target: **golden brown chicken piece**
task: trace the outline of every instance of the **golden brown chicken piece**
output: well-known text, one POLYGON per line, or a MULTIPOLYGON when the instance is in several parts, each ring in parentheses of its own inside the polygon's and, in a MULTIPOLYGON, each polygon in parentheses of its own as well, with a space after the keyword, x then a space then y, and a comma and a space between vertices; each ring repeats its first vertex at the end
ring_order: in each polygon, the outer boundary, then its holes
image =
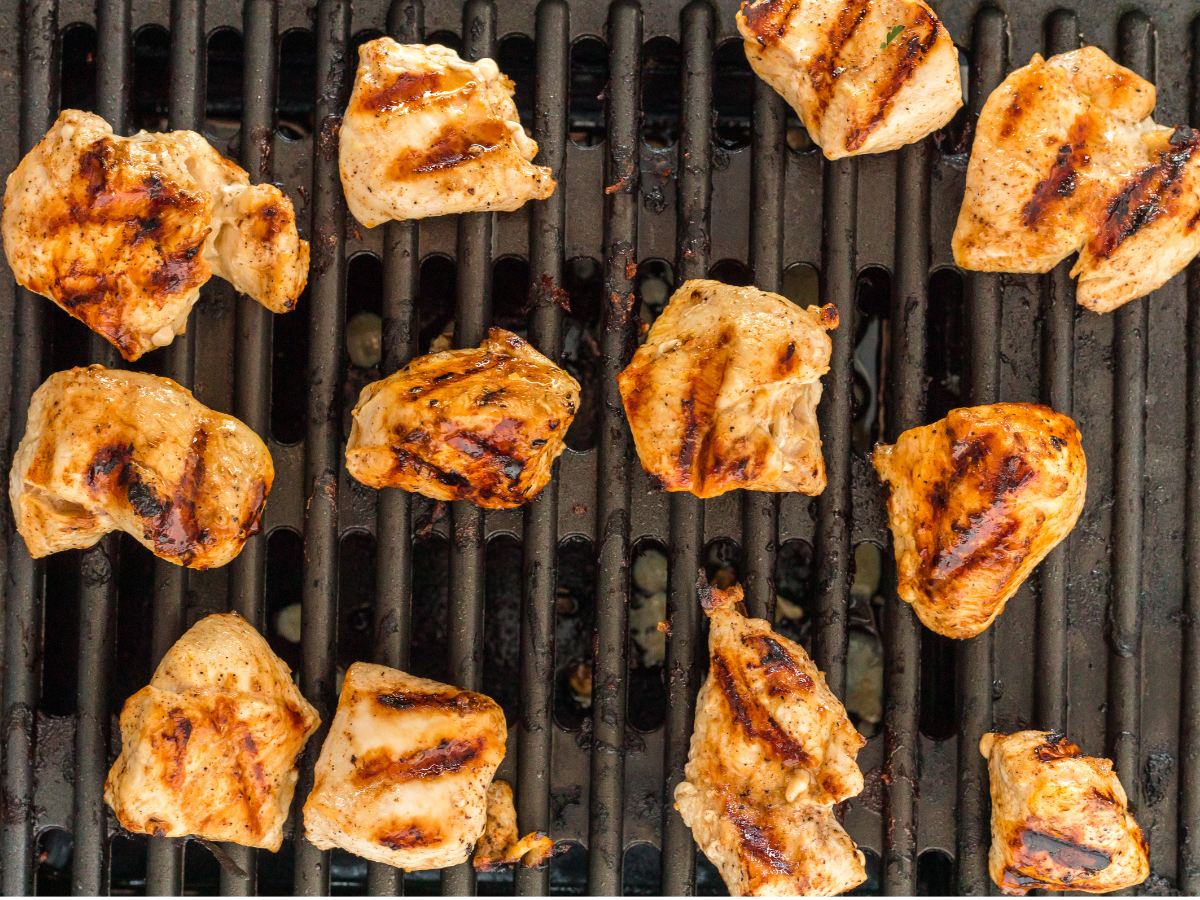
POLYGON ((2 224, 5 252, 17 282, 46 297, 112 343, 128 361, 169 343, 182 331, 202 285, 215 273, 274 312, 290 312, 306 283, 309 245, 298 237, 293 207, 287 196, 270 184, 251 185, 247 173, 215 151, 201 135, 188 131, 118 137, 101 117, 76 110, 63 110, 53 127, 7 179, 2 224))
POLYGON ((469 500, 484 508, 516 508, 537 496, 551 477, 553 464, 564 448, 564 438, 579 404, 579 383, 517 335, 494 327, 480 347, 433 353, 420 357, 389 377, 365 386, 353 411, 353 425, 346 452, 347 470, 357 480, 373 488, 397 487, 440 500, 469 500))
POLYGON ((684 779, 675 790, 676 806, 704 853, 716 865, 732 895, 826 895, 844 892, 866 880, 863 858, 832 812, 832 805, 862 792, 863 777, 854 758, 865 742, 848 720, 844 709, 802 647, 774 632, 765 620, 744 617, 735 607, 743 600, 740 586, 724 592, 701 583, 701 595, 709 620, 710 671, 698 695, 694 730, 684 779))
POLYGON ((484 831, 475 848, 473 856, 473 866, 478 872, 491 871, 519 863, 526 868, 536 868, 546 863, 553 854, 554 843, 545 833, 535 832, 519 837, 516 813, 511 786, 502 780, 496 780, 489 785, 487 791, 487 813, 484 831))
POLYGON ((1071 418, 1035 404, 1003 403, 952 410, 943 420, 902 433, 894 445, 877 445, 873 459, 878 475, 889 488, 888 511, 897 568, 897 590, 901 599, 912 604, 924 626, 950 638, 970 638, 988 628, 1036 565, 1070 532, 1082 511, 1086 489, 1086 462, 1078 429, 1071 418))
POLYGON ((313 789, 303 809, 307 839, 322 850, 338 847, 368 859, 408 870, 440 868, 465 862, 484 830, 487 811, 487 789, 505 753, 506 724, 503 712, 491 698, 378 665, 358 662, 347 670, 335 716, 317 763, 313 789))
POLYGON ((666 491, 687 491, 706 499, 735 489, 820 494, 827 483, 816 412, 821 393, 820 377, 828 370, 832 344, 826 332, 837 327, 838 318, 835 306, 800 308, 783 297, 751 287, 736 287, 709 280, 690 280, 677 290, 617 381, 643 469, 666 491))
POLYGON ((830 160, 852 155, 884 152, 915 142, 948 123, 962 104, 958 54, 949 33, 923 0, 743 0, 736 18, 751 68, 793 107, 810 136, 830 160))
POLYGON ((539 148, 523 131, 513 99, 514 86, 490 58, 466 63, 454 50, 438 45, 402 44, 384 36, 360 46, 358 72, 340 133, 340 174, 349 210, 368 229, 391 219, 403 220, 457 213, 516 210, 529 200, 548 198, 557 186, 549 168, 530 164, 539 148))
POLYGON ((980 751, 988 761, 992 807, 992 842, 989 857, 990 876, 1006 895, 1024 895, 1032 889, 1104 893, 1138 885, 1149 876, 1148 846, 1135 820, 1127 811, 1127 797, 1108 759, 1083 756, 1080 748, 1061 734, 1041 731, 1023 731, 1008 735, 989 733, 980 740, 980 751))
POLYGON ((208 409, 175 381, 145 373, 92 366, 54 373, 33 394, 24 435, 13 460, 9 489, 15 524, 34 558, 65 550, 88 548, 110 531, 124 530, 162 559, 200 570, 224 565, 239 554, 247 538, 256 533, 274 475, 271 457, 260 438, 238 419, 208 409))
POLYGON ((968 168, 965 196, 952 242, 956 262, 962 267, 982 271, 1044 273, 1076 251, 1080 252, 1071 274, 1078 275, 1077 302, 1097 312, 1107 312, 1164 284, 1200 252, 1200 137, 1189 128, 1157 126, 1150 117, 1155 104, 1155 85, 1115 63, 1097 47, 1087 47, 1045 59, 1035 54, 1029 65, 1010 74, 988 99, 979 118, 968 168))
POLYGON ((297 778, 296 760, 320 722, 316 711, 297 690, 287 666, 272 651, 261 635, 236 613, 208 615, 185 633, 162 659, 149 685, 128 699, 120 716, 122 749, 107 778, 104 797, 123 827, 131 832, 173 837, 189 835, 278 851, 297 778))

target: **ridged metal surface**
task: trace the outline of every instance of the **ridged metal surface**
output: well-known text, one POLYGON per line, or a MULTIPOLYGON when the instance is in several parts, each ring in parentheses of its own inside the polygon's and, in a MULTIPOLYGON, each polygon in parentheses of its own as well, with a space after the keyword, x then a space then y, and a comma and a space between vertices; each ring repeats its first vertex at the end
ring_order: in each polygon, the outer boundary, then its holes
MULTIPOLYGON (((855 550, 865 542, 890 551, 881 490, 859 443, 861 335, 879 326, 877 438, 942 416, 948 403, 1038 399, 1078 418, 1090 462, 1087 507, 1073 535, 1043 563, 984 637, 960 644, 932 639, 897 598, 885 563, 879 615, 886 694, 881 726, 860 756, 869 788, 844 806, 844 822, 868 855, 874 890, 987 892, 988 790, 977 738, 989 728, 1063 727, 1091 753, 1111 753, 1151 845, 1153 891, 1200 887, 1200 772, 1194 747, 1200 731, 1200 490, 1199 279, 1194 271, 1105 318, 1076 309, 1068 262, 1043 277, 956 274, 948 245, 963 187, 966 157, 955 129, 893 154, 831 164, 786 144, 794 123, 781 99, 759 82, 745 93, 746 147, 721 143, 721 46, 735 38, 734 3, 402 0, 283 0, 0 0, 0 19, 11 32, 0 58, 0 97, 9 102, 0 155, 7 172, 58 112, 61 36, 74 24, 95 29, 94 107, 127 134, 139 125, 133 109, 145 91, 161 93, 172 128, 206 125, 206 43, 223 28, 242 37, 241 116, 218 145, 260 179, 283 185, 313 246, 313 267, 294 331, 217 281, 208 285, 183 338, 135 365, 193 385, 201 401, 239 416, 268 439, 278 474, 261 534, 226 571, 188 574, 115 537, 66 560, 80 569, 75 596, 46 595, 64 559, 34 564, 11 529, 4 548, 2 885, 8 895, 31 890, 47 829, 65 829, 75 840, 66 886, 78 893, 120 890, 325 893, 333 886, 381 895, 438 888, 437 881, 322 853, 291 836, 281 857, 226 847, 236 868, 183 864, 184 841, 122 841, 99 795, 115 745, 118 703, 108 686, 130 670, 146 674, 186 626, 210 611, 235 609, 269 632, 273 537, 288 531, 304 536, 294 601, 303 603, 304 637, 295 657, 301 687, 329 723, 347 630, 340 562, 347 537, 373 535, 371 633, 362 657, 405 667, 427 620, 446 615, 437 650, 452 681, 489 691, 484 672, 503 640, 515 641, 519 683, 504 774, 514 784, 521 826, 587 848, 511 878, 519 892, 713 889, 714 879, 672 806, 705 665, 705 627, 693 589, 714 540, 732 540, 753 613, 774 609, 787 548, 806 545, 814 573, 806 599, 814 655, 838 692, 854 684, 855 550), (564 453, 550 488, 523 512, 481 512, 460 504, 442 518, 427 500, 355 486, 341 464, 350 384, 344 336, 350 260, 365 252, 377 258, 384 375, 427 345, 424 264, 438 255, 453 260, 457 289, 443 311, 459 345, 477 344, 492 321, 523 322, 532 343, 553 358, 567 354, 582 313, 561 303, 577 258, 597 260, 601 279, 596 345, 596 446, 564 453), (785 291, 798 263, 818 269, 821 301, 837 304, 841 319, 820 413, 830 482, 823 497, 736 495, 705 501, 655 492, 638 466, 614 381, 638 341, 639 270, 664 259, 677 283, 732 259, 748 266, 758 286, 785 291), (516 212, 363 229, 346 214, 337 175, 337 136, 359 40, 368 31, 410 40, 448 32, 469 57, 501 53, 515 34, 530 37, 528 126, 560 183, 554 198, 516 212), (583 540, 594 558, 593 698, 583 726, 561 718, 560 545, 583 540), (630 688, 630 565, 648 541, 667 548, 669 645, 660 700, 630 688), (598 38, 611 77, 603 92, 600 143, 576 144, 574 41, 598 38), (279 97, 302 72, 278 47, 298 28, 316 35, 311 134, 281 133, 279 97), (519 615, 511 635, 495 638, 489 548, 496 537, 520 542, 519 615), (150 24, 170 31, 169 76, 160 87, 139 80, 134 49, 150 24), (661 91, 660 37, 674 42, 678 105, 673 138, 648 146, 642 131, 672 113, 661 91), (413 587, 436 542, 447 548, 448 611, 413 587), (512 257, 529 261, 529 306, 497 293, 492 275, 512 257), (301 396, 298 440, 271 433, 281 391, 301 396), (50 670, 67 666, 76 697, 40 697, 50 670), (47 610, 69 610, 75 631, 66 648, 47 610), (656 868, 628 863, 644 843, 663 849, 656 868), (870 276, 883 279, 883 303, 862 302, 870 276), (635 726, 655 701, 664 708, 654 727, 635 726), (140 627, 147 636, 136 659, 127 642, 140 627)), ((1199 31, 1185 5, 1150 1, 1132 7, 1028 0, 997 6, 945 0, 936 7, 966 55, 969 111, 1028 56, 1094 43, 1159 83, 1158 121, 1200 123, 1199 31)), ((6 462, 22 435, 29 396, 55 363, 117 362, 107 346, 7 279, 0 286, 0 354, 12 362, 0 384, 6 462)), ((310 783, 321 733, 305 753, 293 820, 310 783)), ((446 893, 474 890, 472 871, 444 872, 446 893)))

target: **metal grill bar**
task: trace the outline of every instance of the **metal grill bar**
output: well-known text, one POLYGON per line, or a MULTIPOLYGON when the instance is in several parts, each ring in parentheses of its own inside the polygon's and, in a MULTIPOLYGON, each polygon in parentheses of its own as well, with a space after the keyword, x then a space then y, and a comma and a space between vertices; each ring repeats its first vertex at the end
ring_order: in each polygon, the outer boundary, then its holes
MULTIPOLYGON (((337 166, 338 135, 347 98, 347 56, 351 7, 349 0, 321 0, 317 7, 317 87, 315 109, 311 235, 314 260, 310 274, 309 355, 307 366, 308 416, 305 449, 305 485, 307 500, 304 541, 306 572, 302 595, 302 642, 301 691, 321 714, 322 727, 306 746, 296 796, 305 798, 311 789, 314 765, 336 705, 335 653, 338 574, 338 490, 341 465, 338 389, 343 357, 343 320, 346 266, 344 250, 346 213, 337 166)), ((329 892, 328 854, 300 838, 296 839, 295 889, 299 895, 316 895, 329 892)))
MULTIPOLYGON (((785 182, 785 138, 786 104, 772 88, 760 80, 755 80, 752 143, 752 190, 750 262, 756 286, 765 291, 778 292, 782 289, 783 229, 785 182)), ((751 615, 771 619, 775 608, 774 568, 777 537, 778 498, 772 493, 743 491, 743 537, 744 585, 747 609, 751 615)))
MULTIPOLYGON (((691 493, 673 493, 670 498, 669 635, 666 658, 668 705, 666 717, 663 810, 663 890, 668 896, 694 892, 696 851, 691 833, 674 807, 674 788, 683 780, 693 724, 698 672, 697 660, 703 648, 696 579, 702 564, 704 505, 691 493)), ((711 113, 713 102, 712 67, 714 18, 712 7, 704 0, 695 0, 684 9, 681 17, 682 85, 682 113, 678 189, 678 272, 681 280, 706 277, 709 264, 712 180, 711 113)))
MULTIPOLYGON (((521 704, 517 738, 517 805, 521 832, 550 830, 550 780, 554 667, 555 597, 557 585, 558 503, 561 464, 557 464, 552 478, 540 496, 525 509, 524 522, 520 674, 521 704)), ((570 57, 569 9, 562 0, 548 0, 538 7, 536 22, 536 89, 533 135, 539 146, 538 163, 550 166, 556 178, 562 179, 566 147, 570 57)), ((530 340, 550 360, 558 360, 562 349, 562 313, 557 297, 562 289, 565 221, 565 196, 561 186, 548 200, 533 207, 529 232, 531 285, 530 340)), ((516 892, 521 895, 547 895, 549 890, 549 868, 529 869, 518 865, 515 875, 516 892)))
MULTIPOLYGON (((408 669, 413 619, 412 576, 413 558, 411 516, 412 495, 404 490, 380 490, 377 502, 376 559, 377 567, 375 617, 376 638, 375 657, 379 663, 404 670, 408 669)), ((417 349, 416 300, 419 288, 418 226, 416 222, 393 222, 384 226, 383 283, 383 320, 382 373, 386 378, 414 357, 417 349)), ((388 33, 402 43, 418 42, 424 34, 424 6, 421 0, 397 1, 390 6, 388 33)), ((403 892, 403 872, 393 867, 372 862, 368 871, 368 892, 375 896, 394 896, 403 892)))
MULTIPOLYGON (((74 818, 73 893, 93 896, 107 889, 108 858, 107 811, 102 794, 107 771, 109 727, 107 686, 111 677, 114 647, 119 535, 111 534, 82 554, 79 608, 79 665, 77 675, 76 769, 74 818)), ((128 0, 108 0, 97 5, 97 110, 120 135, 126 132, 129 95, 130 45, 130 10, 128 0)), ((93 332, 88 339, 89 360, 113 368, 120 360, 112 345, 93 332)))
POLYGON ((634 284, 630 276, 637 259, 639 178, 639 146, 638 125, 641 70, 642 12, 635 0, 617 0, 609 10, 609 81, 607 86, 606 133, 607 138, 605 228, 605 303, 603 309, 601 408, 596 495, 597 572, 593 672, 593 702, 588 839, 588 890, 597 895, 620 892, 624 825, 623 783, 624 779, 625 679, 629 588, 630 466, 632 444, 616 380, 627 361, 633 345, 634 284))
MULTIPOLYGON (((204 3, 196 0, 173 0, 171 7, 171 40, 169 110, 169 128, 202 130, 204 117, 205 55, 204 3)), ((183 567, 157 558, 154 562, 155 581, 152 635, 152 655, 155 665, 186 628, 186 595, 189 572, 183 567)), ((148 851, 147 892, 155 894, 174 895, 182 893, 184 840, 150 837, 148 851)), ((186 388, 193 385, 197 326, 196 321, 166 349, 165 374, 186 388)))
MULTIPOLYGON (((1139 782, 1137 777, 1140 734, 1141 665, 1141 592, 1144 478, 1145 468, 1145 406, 1147 383, 1148 298, 1142 298, 1124 305, 1116 312, 1114 417, 1115 429, 1114 472, 1121 474, 1115 478, 1113 576, 1110 602, 1108 748, 1115 770, 1133 803, 1137 804, 1139 782)), ((1119 36, 1121 62, 1146 78, 1153 80, 1153 31, 1150 22, 1142 14, 1130 13, 1121 19, 1119 36)))
POLYGON ((857 200, 858 163, 852 158, 823 163, 824 187, 824 230, 822 250, 822 301, 836 304, 841 322, 832 335, 830 370, 823 379, 824 394, 818 411, 828 480, 827 488, 816 499, 817 523, 814 545, 814 573, 817 626, 814 636, 814 658, 833 693, 844 696, 851 550, 850 545, 850 517, 851 435, 853 392, 853 361, 856 311, 855 282, 855 216, 857 200))
MULTIPOLYGON (((36 705, 38 701, 41 642, 40 612, 43 589, 43 566, 30 558, 22 539, 14 532, 10 539, 4 621, 3 696, 4 761, 3 788, 7 811, 0 826, 3 891, 6 895, 29 895, 33 884, 33 802, 36 705)), ((55 69, 58 17, 58 0, 25 0, 22 9, 20 144, 22 153, 27 152, 39 141, 52 119, 56 92, 55 69)), ((44 334, 42 300, 21 288, 16 295, 15 335, 16 339, 13 371, 10 461, 25 430, 30 397, 41 380, 44 334)))
MULTIPOLYGON (((247 0, 243 10, 243 43, 246 50, 242 84, 243 118, 240 134, 240 161, 256 183, 273 181, 274 109, 276 95, 277 29, 277 9, 274 0, 247 0)), ((272 313, 246 296, 236 297, 236 343, 234 349, 234 414, 260 436, 270 434, 270 365, 272 349, 272 313)), ((266 556, 266 534, 251 537, 231 565, 230 607, 261 632, 265 625, 264 601, 266 556)), ((252 896, 257 890, 257 855, 253 849, 227 842, 224 850, 245 875, 240 875, 230 867, 221 867, 220 892, 228 896, 252 896)))
MULTIPOLYGON (((1197 750, 1200 745, 1200 354, 1191 351, 1188 356, 1186 488, 1185 585, 1182 625, 1184 642, 1181 662, 1180 775, 1181 792, 1178 825, 1178 885, 1181 893, 1190 895, 1200 892, 1200 754, 1197 750)), ((1188 348, 1200 347, 1200 265, 1193 263, 1187 271, 1188 348)), ((1190 74, 1189 121, 1200 122, 1200 20, 1195 20, 1191 29, 1192 64, 1190 74)))
MULTIPOLYGON (((890 310, 891 390, 887 420, 887 440, 893 443, 902 431, 923 424, 925 408, 924 381, 928 297, 930 213, 928 141, 903 148, 898 159, 895 270, 890 310)), ((918 733, 920 673, 920 645, 919 626, 912 606, 900 600, 893 590, 888 597, 886 612, 886 691, 891 700, 885 712, 884 782, 886 786, 883 890, 890 895, 913 895, 916 890, 916 786, 918 775, 918 733)))
MULTIPOLYGON (((1036 705, 1038 712, 1038 728, 1063 729, 1067 726, 1066 688, 1067 684, 1067 575, 1070 543, 1068 539, 1051 551, 1039 568, 1040 594, 1037 607, 1038 675, 1036 682, 1036 705)), ((1071 416, 1073 403, 1074 321, 1076 305, 1074 285, 1069 261, 1059 264, 1043 282, 1042 395, 1044 402, 1058 412, 1071 416)), ((1079 43, 1078 17, 1066 10, 1058 10, 1051 14, 1047 24, 1047 54, 1052 55, 1076 49, 1079 43)))
MULTIPOLYGON (((467 500, 452 503, 449 587, 450 605, 449 648, 450 682, 473 691, 482 687, 482 646, 484 627, 486 548, 484 511, 467 500)), ((478 213, 458 217, 458 270, 455 329, 455 346, 474 347, 484 339, 492 319, 491 277, 494 213, 478 213)), ((474 60, 495 55, 496 37, 495 8, 491 0, 468 0, 463 11, 463 33, 464 57, 474 60)), ((442 872, 443 894, 464 895, 474 892, 474 871, 469 862, 442 872)))
MULTIPOLYGON (((980 894, 988 890, 986 851, 989 841, 987 824, 989 812, 986 765, 977 748, 980 737, 992 727, 993 630, 989 629, 975 638, 957 644, 957 677, 960 687, 960 723, 957 752, 958 772, 958 887, 961 893, 980 894)), ((997 402, 1000 393, 999 348, 1001 321, 1001 288, 999 276, 973 273, 967 277, 967 323, 970 358, 968 393, 971 405, 997 402)), ((985 8, 976 17, 972 44, 973 54, 969 92, 971 110, 975 117, 992 90, 1001 82, 1007 69, 1006 25, 1003 14, 995 8, 985 8)))

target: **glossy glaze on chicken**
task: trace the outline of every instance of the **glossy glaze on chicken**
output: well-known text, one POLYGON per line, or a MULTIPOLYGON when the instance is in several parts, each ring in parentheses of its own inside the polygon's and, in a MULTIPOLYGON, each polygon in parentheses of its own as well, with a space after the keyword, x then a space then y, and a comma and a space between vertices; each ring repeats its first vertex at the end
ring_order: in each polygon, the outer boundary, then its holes
POLYGON ((162 659, 149 685, 128 699, 120 715, 121 751, 106 780, 105 799, 123 828, 133 833, 172 837, 192 835, 213 841, 225 841, 276 851, 280 848, 297 777, 296 761, 320 720, 315 710, 297 690, 287 666, 271 650, 264 638, 240 616, 233 613, 210 615, 188 630, 162 659))
POLYGON ((1072 275, 1078 276, 1076 299, 1083 307, 1105 313, 1156 289, 1187 265, 1200 250, 1200 137, 1188 127, 1160 127, 1150 117, 1156 101, 1155 86, 1092 46, 1044 59, 1036 54, 1028 65, 1011 73, 986 101, 976 129, 963 204, 953 238, 954 259, 961 267, 984 271, 1043 273, 1078 250, 1072 275))
POLYGON ((826 332, 838 326, 837 310, 832 306, 800 308, 778 294, 706 280, 688 280, 678 289, 617 381, 641 464, 661 490, 690 492, 705 499, 736 489, 820 494, 826 482, 816 410, 821 394, 820 378, 828 369, 832 344, 826 332))
POLYGON ((988 628, 1035 566, 1070 532, 1082 511, 1086 490, 1086 462, 1078 429, 1070 418, 1035 404, 1005 403, 952 410, 943 420, 904 432, 894 445, 877 445, 873 457, 875 468, 889 489, 888 512, 896 559, 898 595, 912 605, 925 626, 950 638, 969 638, 988 628))
POLYGON ((306 282, 310 247, 298 237, 294 211, 289 198, 273 185, 251 185, 247 173, 215 151, 201 135, 188 131, 117 136, 102 118, 87 112, 64 110, 51 129, 8 178, 1 226, 7 258, 18 284, 47 297, 114 345, 127 361, 172 342, 183 330, 201 287, 214 273, 278 314, 292 310, 306 282))
POLYGON ((306 839, 321 849, 341 848, 365 858, 408 870, 439 868, 465 862, 485 829, 489 785, 505 754, 506 728, 504 713, 491 698, 378 665, 359 662, 347 669, 336 713, 316 766, 313 789, 303 808, 306 839))
POLYGON ((702 582, 699 593, 709 618, 710 671, 698 694, 695 723, 684 779, 675 790, 676 807, 733 895, 825 895, 845 892, 865 880, 863 857, 837 820, 831 806, 861 792, 864 780, 855 758, 865 741, 849 722, 844 709, 802 647, 773 631, 767 621, 746 617, 737 608, 742 599, 741 587, 720 591, 702 582))
POLYGON ((91 366, 54 373, 33 395, 24 435, 13 460, 9 488, 15 524, 33 558, 61 551, 91 547, 107 532, 124 530, 161 558, 196 569, 223 566, 239 554, 246 540, 257 532, 275 471, 264 442, 239 420, 206 408, 187 390, 169 379, 143 373, 91 366))
POLYGON ((953 42, 932 9, 921 0, 744 0, 736 17, 751 68, 791 104, 811 137, 829 159, 888 151, 919 140, 948 123, 962 104, 958 54, 953 42))
POLYGON ((353 411, 353 425, 346 452, 347 471, 358 481, 374 488, 397 487, 440 500, 469 500, 484 508, 512 508, 532 500, 547 483, 579 404, 579 383, 517 335, 495 327, 479 347, 428 354, 413 361, 389 377, 365 386, 353 411))
POLYGON ((531 199, 546 199, 557 185, 549 168, 531 164, 539 149, 524 132, 513 100, 514 86, 491 59, 466 62, 453 50, 439 45, 399 44, 386 36, 361 45, 356 79, 339 135, 339 156, 342 185, 350 211, 368 229, 388 221, 470 212, 515 210, 531 199))
POLYGON ((1024 731, 1011 734, 986 734, 980 742, 980 751, 988 761, 992 807, 992 841, 988 864, 991 878, 1008 895, 1023 895, 1034 889, 1041 890, 1104 893, 1138 885, 1150 875, 1147 842, 1133 817, 1127 811, 1127 797, 1108 759, 1084 756, 1080 748, 1060 733, 1024 731))

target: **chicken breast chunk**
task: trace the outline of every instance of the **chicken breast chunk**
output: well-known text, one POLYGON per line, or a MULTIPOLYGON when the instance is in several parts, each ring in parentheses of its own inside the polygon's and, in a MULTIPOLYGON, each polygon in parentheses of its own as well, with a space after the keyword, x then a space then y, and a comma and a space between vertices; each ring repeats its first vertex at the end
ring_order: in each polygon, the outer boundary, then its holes
POLYGON ((700 592, 709 618, 710 671, 698 695, 695 723, 684 779, 675 790, 676 806, 704 853, 716 865, 732 895, 774 896, 838 894, 866 880, 863 857, 835 817, 831 806, 862 791, 864 779, 855 758, 865 742, 848 720, 841 702, 828 690, 823 677, 801 647, 771 630, 767 621, 745 617, 736 608, 743 598, 740 586, 726 592, 703 585, 700 592))
POLYGON ((489 785, 505 754, 506 724, 502 710, 489 698, 382 666, 358 662, 347 670, 335 716, 316 766, 314 787, 303 809, 307 839, 322 850, 338 847, 368 859, 408 870, 439 868, 466 862, 486 823, 489 785))
POLYGON ((859 154, 885 152, 916 141, 947 124, 962 105, 959 63, 955 45, 931 8, 921 0, 744 0, 736 18, 751 68, 793 107, 809 134, 829 160, 859 154))
POLYGON ((144 373, 92 366, 55 373, 33 393, 24 435, 14 457, 9 486, 15 525, 35 559, 61 550, 89 548, 108 532, 119 530, 127 532, 160 558, 196 569, 223 566, 239 554, 246 540, 257 531, 274 475, 272 460, 262 440, 240 421, 207 408, 172 380, 144 373))
POLYGON ((531 164, 539 149, 524 132, 513 100, 514 86, 490 58, 466 63, 451 49, 438 45, 402 45, 385 36, 360 46, 358 74, 340 132, 340 168, 342 184, 350 212, 369 229, 389 220, 403 220, 458 213, 515 210, 530 200, 546 199, 557 186, 549 168, 531 164))
POLYGON ((472 861, 475 869, 480 872, 491 871, 519 863, 526 868, 536 868, 546 863, 553 854, 554 844, 546 834, 534 831, 520 838, 512 789, 507 782, 496 780, 489 785, 487 791, 487 813, 484 831, 475 848, 472 861))
POLYGON ((1127 796, 1107 759, 1084 756, 1080 748, 1061 734, 1026 730, 1012 734, 985 734, 979 749, 988 762, 992 808, 992 842, 989 857, 990 876, 1006 895, 1024 895, 1032 889, 1095 893, 1105 893, 1138 885, 1149 876, 1148 848, 1139 826, 1127 810, 1127 796))
POLYGON ((1044 273, 1076 251, 1080 252, 1071 274, 1078 276, 1077 302, 1097 312, 1108 312, 1163 285, 1200 252, 1200 136, 1187 127, 1160 127, 1150 117, 1155 104, 1155 85, 1116 63, 1096 47, 1087 47, 1045 59, 1036 54, 1028 65, 1011 73, 988 99, 979 118, 969 165, 964 199, 953 238, 955 261, 962 267, 982 271, 1044 273))
POLYGON ((888 513, 897 565, 897 590, 901 599, 912 604, 923 625, 950 638, 970 638, 987 629, 1037 564, 1072 530, 1083 508, 1086 490, 1086 461, 1078 429, 1071 418, 1035 404, 1003 403, 952 410, 943 420, 902 433, 894 445, 877 445, 872 459, 879 476, 889 488, 888 513))
POLYGON ((192 835, 213 841, 226 841, 275 851, 279 849, 297 778, 296 760, 320 722, 316 711, 297 690, 287 666, 271 650, 264 638, 239 615, 232 613, 207 616, 187 631, 163 658, 148 685, 127 700, 120 717, 122 749, 107 778, 104 797, 123 827, 132 832, 171 837, 192 835))
POLYGON ((347 471, 360 482, 374 488, 397 487, 440 500, 467 500, 486 508, 514 508, 536 497, 547 483, 579 404, 579 383, 518 336, 494 327, 480 347, 432 353, 416 359, 389 377, 365 386, 353 411, 353 425, 346 452, 347 471))
POLYGON ((820 378, 828 369, 832 344, 825 331, 838 327, 837 309, 831 305, 802 309, 781 296, 749 287, 736 287, 709 280, 690 280, 678 289, 617 381, 643 468, 666 491, 689 491, 699 497, 713 497, 735 489, 820 494, 826 482, 816 410, 821 394, 820 378))
POLYGON ((274 312, 290 312, 306 284, 309 246, 298 237, 293 207, 288 197, 272 185, 251 185, 247 173, 215 151, 201 135, 188 131, 118 137, 101 117, 76 110, 64 110, 51 129, 8 178, 1 227, 8 261, 19 284, 48 298, 114 345, 128 361, 173 341, 182 331, 202 285, 215 273, 274 312))

